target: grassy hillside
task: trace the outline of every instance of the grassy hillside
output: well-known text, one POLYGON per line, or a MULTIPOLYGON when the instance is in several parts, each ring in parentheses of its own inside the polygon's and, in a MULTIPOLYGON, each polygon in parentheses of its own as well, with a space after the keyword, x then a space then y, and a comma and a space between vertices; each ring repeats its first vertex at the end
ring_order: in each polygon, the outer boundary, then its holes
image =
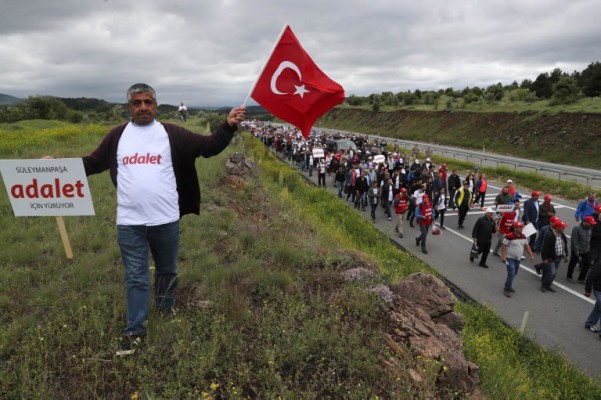
MULTIPOLYGON (((142 352, 130 358, 113 357, 124 324, 123 271, 115 235, 115 191, 107 174, 89 177, 97 216, 65 218, 75 255, 73 260, 65 260, 54 218, 14 218, 4 190, 0 191, 1 240, 0 265, 0 398, 102 399, 297 398, 418 398, 437 384, 432 380, 419 389, 384 367, 382 361, 399 356, 385 345, 386 313, 378 297, 369 290, 371 284, 391 284, 416 271, 432 271, 417 258, 392 246, 388 238, 334 197, 305 182, 297 172, 274 158, 261 144, 246 135, 220 156, 197 161, 204 198, 200 216, 186 216, 182 221, 178 315, 172 319, 150 314, 148 339, 142 352), (258 163, 260 177, 246 182, 226 178, 223 161, 235 151, 241 151, 258 163), (341 280, 340 271, 359 266, 378 272, 371 282, 358 283, 341 280)), ((601 398, 601 388, 558 355, 537 346, 503 324, 490 309, 471 304, 458 305, 467 322, 463 337, 467 356, 481 368, 482 389, 489 398, 535 399, 548 398, 584 399, 601 398)), ((13 147, 0 148, 0 158, 37 158, 46 154, 73 158, 92 151, 106 131, 106 127, 70 125, 33 129, 24 126, 13 147)), ((428 362, 408 356, 397 362, 408 368, 427 368, 428 362)), ((0 135, 4 135, 8 126, 0 126, 0 135)))
POLYGON ((324 127, 365 133, 467 148, 501 153, 521 157, 592 168, 597 168, 601 163, 601 154, 593 143, 601 136, 601 113, 578 113, 558 112, 553 114, 545 112, 492 112, 399 110, 386 112, 374 112, 360 109, 336 108, 321 118, 317 125, 324 127))

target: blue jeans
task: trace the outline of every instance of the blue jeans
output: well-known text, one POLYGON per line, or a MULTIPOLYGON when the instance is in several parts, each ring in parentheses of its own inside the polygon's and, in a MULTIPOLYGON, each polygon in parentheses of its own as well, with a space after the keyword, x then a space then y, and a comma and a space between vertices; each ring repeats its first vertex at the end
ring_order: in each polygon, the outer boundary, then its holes
POLYGON ((596 302, 593 309, 590 314, 585 323, 586 326, 592 326, 596 325, 601 317, 601 291, 597 291, 593 290, 593 295, 596 299, 596 302))
POLYGON ((338 190, 338 197, 341 198, 344 191, 344 186, 345 182, 343 181, 336 181, 336 186, 338 190))
POLYGON ((512 284, 515 277, 517 275, 520 263, 520 260, 507 258, 506 261, 507 274, 507 278, 505 283, 504 290, 508 290, 512 289, 512 284))
POLYGON ((542 263, 542 272, 541 287, 547 289, 551 286, 556 276, 557 270, 562 260, 562 257, 558 257, 554 260, 551 260, 548 264, 542 263))
POLYGON ((174 222, 162 225, 154 226, 132 225, 118 225, 118 243, 120 247, 125 271, 125 283, 127 314, 127 326, 124 331, 124 335, 144 335, 146 331, 145 323, 149 313, 150 282, 149 271, 149 253, 152 254, 155 264, 155 299, 157 308, 169 308, 175 305, 175 293, 177 286, 177 261, 179 245, 179 220, 174 222))

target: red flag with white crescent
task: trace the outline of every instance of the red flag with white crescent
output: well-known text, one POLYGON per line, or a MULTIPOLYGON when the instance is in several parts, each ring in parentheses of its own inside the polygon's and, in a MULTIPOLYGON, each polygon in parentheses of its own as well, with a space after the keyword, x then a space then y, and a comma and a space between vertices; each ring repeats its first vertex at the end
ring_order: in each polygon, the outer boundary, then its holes
POLYGON ((289 26, 287 26, 275 47, 251 94, 252 98, 278 118, 282 119, 294 125, 300 129, 306 139, 314 123, 318 118, 345 99, 344 89, 319 69, 303 48, 289 26))

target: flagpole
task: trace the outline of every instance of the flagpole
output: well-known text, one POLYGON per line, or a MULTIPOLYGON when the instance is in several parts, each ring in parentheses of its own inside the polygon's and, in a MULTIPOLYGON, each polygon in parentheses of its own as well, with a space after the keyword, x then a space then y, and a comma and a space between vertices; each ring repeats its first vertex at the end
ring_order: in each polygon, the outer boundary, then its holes
POLYGON ((256 86, 260 77, 264 70, 274 51, 277 45, 280 41, 286 29, 289 26, 286 22, 280 33, 278 37, 274 43, 270 51, 265 59, 264 63, 257 78, 251 88, 243 104, 243 106, 245 106, 256 86))

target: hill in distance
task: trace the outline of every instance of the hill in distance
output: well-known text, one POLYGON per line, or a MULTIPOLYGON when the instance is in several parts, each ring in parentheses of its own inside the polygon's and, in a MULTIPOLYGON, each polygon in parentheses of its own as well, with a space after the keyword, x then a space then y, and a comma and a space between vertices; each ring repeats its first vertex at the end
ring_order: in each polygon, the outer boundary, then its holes
POLYGON ((0 93, 0 105, 14 105, 19 103, 23 101, 23 99, 19 98, 9 95, 0 93))
MULTIPOLYGON (((93 111, 102 112, 107 112, 116 105, 126 107, 126 103, 111 103, 101 99, 81 97, 79 98, 58 98, 68 107, 75 110, 85 112, 93 111)), ((220 107, 188 107, 190 112, 196 112, 200 111, 227 114, 231 109, 231 107, 222 106, 220 107)), ((0 93, 0 105, 8 106, 12 106, 24 101, 24 99, 9 95, 0 93)), ((270 114, 262 106, 247 106, 247 116, 261 116, 270 114)), ((179 105, 159 104, 158 109, 159 113, 169 113, 177 111, 179 105)))

